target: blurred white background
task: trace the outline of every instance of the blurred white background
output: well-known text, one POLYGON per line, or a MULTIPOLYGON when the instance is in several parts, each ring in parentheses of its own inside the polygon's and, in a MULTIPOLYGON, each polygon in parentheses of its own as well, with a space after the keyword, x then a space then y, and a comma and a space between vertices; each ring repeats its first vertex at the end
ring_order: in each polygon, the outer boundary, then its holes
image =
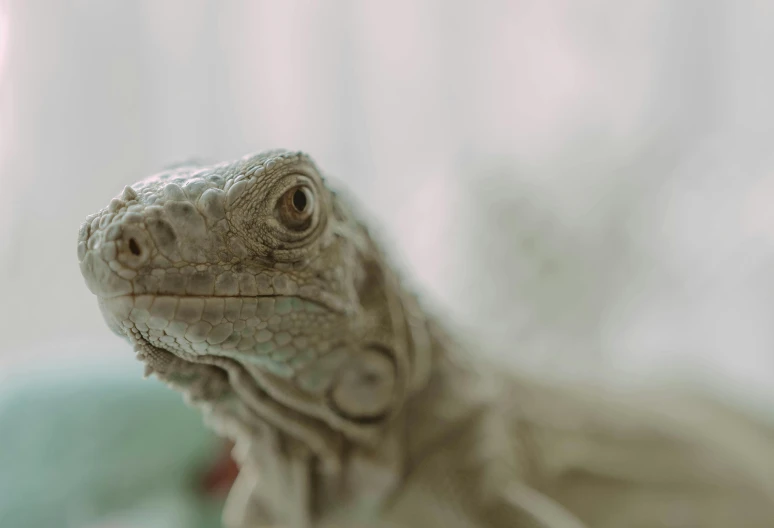
POLYGON ((132 352, 109 332, 79 274, 74 248, 80 220, 108 203, 122 188, 170 163, 193 157, 219 161, 273 146, 307 150, 367 208, 399 261, 443 313, 501 358, 534 371, 625 382, 675 374, 754 401, 774 403, 774 3, 768 1, 640 0, 360 1, 73 0, 0 2, 0 369, 35 361, 65 366, 82 356, 118 357, 132 352))

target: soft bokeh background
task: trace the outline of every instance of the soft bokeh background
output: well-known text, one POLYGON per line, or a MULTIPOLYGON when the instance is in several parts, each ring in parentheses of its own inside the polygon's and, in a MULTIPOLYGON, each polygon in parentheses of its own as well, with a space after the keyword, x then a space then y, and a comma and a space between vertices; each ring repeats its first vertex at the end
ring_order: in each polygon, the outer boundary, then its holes
POLYGON ((114 358, 131 354, 129 347, 109 333, 79 273, 75 253, 76 231, 83 217, 105 205, 126 184, 190 156, 220 161, 272 146, 307 150, 368 209, 397 259, 443 314, 501 359, 542 373, 594 377, 617 384, 673 375, 709 383, 713 390, 774 405, 774 61, 774 3, 766 1, 652 0, 357 1, 77 0, 18 0, 0 5, 0 373, 27 362, 65 367, 87 357, 114 358))

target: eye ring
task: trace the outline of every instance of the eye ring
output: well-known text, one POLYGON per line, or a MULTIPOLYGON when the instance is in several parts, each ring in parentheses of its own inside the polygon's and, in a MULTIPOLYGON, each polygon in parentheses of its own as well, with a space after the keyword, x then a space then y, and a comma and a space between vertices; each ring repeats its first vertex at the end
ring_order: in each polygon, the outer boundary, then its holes
POLYGON ((280 197, 277 207, 279 219, 285 227, 295 231, 302 231, 308 228, 314 215, 316 207, 316 202, 314 194, 311 188, 307 185, 302 184, 294 187, 288 190, 280 197))

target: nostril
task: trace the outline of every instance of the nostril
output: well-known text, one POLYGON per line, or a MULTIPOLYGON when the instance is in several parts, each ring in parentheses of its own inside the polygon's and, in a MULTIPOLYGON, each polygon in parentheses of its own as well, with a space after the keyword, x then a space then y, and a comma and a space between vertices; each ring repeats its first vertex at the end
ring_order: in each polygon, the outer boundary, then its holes
POLYGON ((121 238, 117 240, 115 258, 123 264, 131 268, 136 269, 144 265, 152 255, 152 247, 147 234, 143 229, 135 225, 124 225, 120 227, 121 238))
POLYGON ((140 256, 141 254, 141 249, 135 238, 130 238, 128 242, 128 246, 131 253, 136 256, 140 256))

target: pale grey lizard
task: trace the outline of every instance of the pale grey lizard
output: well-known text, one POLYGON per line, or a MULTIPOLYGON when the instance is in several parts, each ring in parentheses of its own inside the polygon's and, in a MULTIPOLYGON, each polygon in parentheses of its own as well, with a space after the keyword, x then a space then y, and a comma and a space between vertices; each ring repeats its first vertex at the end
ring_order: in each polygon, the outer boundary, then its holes
POLYGON ((88 218, 79 231, 78 254, 81 270, 111 329, 131 342, 148 371, 186 395, 216 430, 236 441, 235 455, 242 466, 223 515, 227 525, 237 527, 279 525, 293 528, 354 526, 602 528, 669 527, 774 527, 774 452, 766 433, 731 413, 702 415, 671 404, 650 405, 588 390, 551 387, 492 366, 432 317, 402 282, 350 203, 331 190, 311 158, 301 153, 276 150, 209 167, 180 166, 127 187, 106 208, 88 218))

